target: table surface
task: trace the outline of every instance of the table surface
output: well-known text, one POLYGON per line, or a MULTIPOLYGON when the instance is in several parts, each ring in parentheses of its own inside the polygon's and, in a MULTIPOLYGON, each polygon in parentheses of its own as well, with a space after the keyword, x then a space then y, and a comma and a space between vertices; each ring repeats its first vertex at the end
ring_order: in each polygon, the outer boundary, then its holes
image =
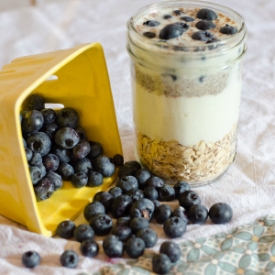
MULTIPOLYGON (((216 233, 227 232, 237 228, 239 229, 223 235, 225 239, 229 239, 236 233, 254 240, 250 234, 274 236, 273 224, 275 188, 275 149, 274 145, 275 127, 275 101, 274 97, 275 87, 275 22, 274 18, 275 8, 273 1, 265 0, 242 1, 236 0, 214 1, 228 6, 239 12, 244 17, 248 31, 248 50, 243 67, 243 84, 238 132, 238 153, 234 163, 221 178, 209 185, 196 189, 205 205, 209 207, 217 201, 225 201, 233 207, 234 216, 230 224, 216 225, 209 222, 203 225, 188 225, 187 230, 183 237, 176 240, 185 252, 188 245, 192 244, 196 250, 217 237, 216 233), (253 233, 240 234, 244 229, 253 233), (268 215, 268 219, 258 220, 268 215), (197 242, 198 236, 202 241, 197 242)), ((28 7, 16 10, 4 11, 0 13, 0 67, 17 57, 69 48, 82 43, 100 42, 104 49, 113 95, 125 159, 130 160, 134 159, 133 146, 133 132, 129 59, 126 49, 126 22, 135 11, 145 5, 159 1, 147 0, 108 0, 102 1, 77 0, 73 1, 61 1, 37 7, 28 7)), ((34 274, 75 274, 100 272, 111 274, 127 274, 131 265, 136 267, 136 274, 149 274, 152 252, 158 252, 159 246, 166 238, 159 226, 153 223, 152 227, 159 231, 159 240, 156 246, 146 252, 144 257, 132 262, 126 257, 110 261, 104 254, 101 247, 99 254, 94 260, 81 256, 76 269, 67 269, 60 266, 59 256, 66 249, 73 249, 80 255, 79 244, 73 240, 66 240, 55 237, 49 238, 30 232, 24 227, 0 215, 0 258, 1 274, 29 274, 30 270, 23 267, 21 263, 21 254, 28 250, 36 250, 42 257, 41 265, 35 268, 34 274)), ((250 268, 264 274, 263 267, 267 272, 273 268, 274 255, 271 248, 270 256, 261 262, 264 267, 255 265, 251 267, 253 257, 246 261, 242 258, 238 261, 239 266, 221 271, 216 274, 234 274, 250 268)), ((211 256, 206 262, 201 261, 201 266, 211 262, 211 266, 204 269, 195 266, 196 274, 213 274, 219 264, 217 259, 211 256), (204 270, 211 267, 212 273, 208 273, 204 270)), ((173 274, 189 274, 186 265, 191 256, 196 254, 194 248, 188 256, 183 256, 179 265, 173 268, 173 274)), ((256 251, 244 244, 239 249, 243 249, 241 254, 253 255, 256 251)), ((273 243, 269 237, 268 248, 262 247, 263 251, 272 247, 273 243)))

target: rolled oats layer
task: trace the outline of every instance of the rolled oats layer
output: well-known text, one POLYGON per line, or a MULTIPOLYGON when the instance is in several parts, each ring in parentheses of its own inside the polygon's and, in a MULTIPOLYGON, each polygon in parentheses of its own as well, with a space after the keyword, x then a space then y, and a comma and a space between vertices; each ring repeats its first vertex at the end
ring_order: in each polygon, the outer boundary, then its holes
POLYGON ((234 160, 236 148, 236 125, 230 132, 220 140, 214 143, 207 143, 201 140, 198 144, 191 146, 184 146, 176 141, 169 141, 153 140, 139 132, 137 135, 138 143, 139 144, 138 151, 141 163, 151 171, 159 176, 176 182, 182 180, 192 184, 200 183, 200 185, 204 182, 206 183, 218 177, 234 160))

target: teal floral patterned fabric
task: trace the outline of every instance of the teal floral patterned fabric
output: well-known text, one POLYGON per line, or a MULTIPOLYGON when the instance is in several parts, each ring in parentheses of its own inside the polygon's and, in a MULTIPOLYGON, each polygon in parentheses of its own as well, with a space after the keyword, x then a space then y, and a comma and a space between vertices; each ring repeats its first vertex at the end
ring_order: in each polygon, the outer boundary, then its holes
MULTIPOLYGON (((239 227, 226 233, 222 233, 206 238, 199 238, 194 240, 182 241, 177 241, 181 248, 182 256, 180 260, 174 265, 169 274, 174 275, 184 274, 189 275, 217 275, 235 274, 256 275, 275 274, 275 216, 268 216, 258 220, 254 223, 239 227)), ((152 274, 152 261, 153 253, 144 252, 146 253, 136 260, 125 260, 125 262, 110 265, 103 268, 96 275, 106 275, 141 275, 152 274)))

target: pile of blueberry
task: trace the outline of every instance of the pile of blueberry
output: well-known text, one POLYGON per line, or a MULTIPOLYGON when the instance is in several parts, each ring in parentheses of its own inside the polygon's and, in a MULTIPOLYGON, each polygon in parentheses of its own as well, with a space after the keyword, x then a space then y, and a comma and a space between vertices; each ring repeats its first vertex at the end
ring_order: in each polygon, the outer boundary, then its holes
POLYGON ((104 155, 103 148, 99 142, 88 140, 85 131, 79 124, 79 115, 76 110, 70 107, 66 107, 56 111, 50 108, 45 108, 45 102, 43 97, 37 94, 32 94, 26 100, 27 109, 21 113, 21 126, 24 146, 29 167, 30 176, 32 181, 37 201, 42 201, 49 198, 55 191, 62 187, 64 180, 70 180, 75 188, 80 188, 86 186, 96 187, 102 184, 104 178, 112 176, 115 170, 115 166, 123 163, 121 155, 116 155, 111 159, 104 155))
MULTIPOLYGON (((166 235, 170 238, 174 238, 181 237, 185 232, 188 223, 203 224, 209 217, 213 223, 218 224, 226 223, 230 221, 233 215, 231 207, 225 203, 217 203, 211 206, 209 210, 201 204, 201 200, 197 193, 191 189, 189 184, 181 181, 172 187, 164 183, 163 179, 151 174, 146 168, 142 168, 139 162, 133 160, 121 164, 119 171, 119 177, 115 187, 113 187, 107 191, 103 191, 96 194, 92 202, 86 205, 83 213, 87 223, 76 226, 74 222, 69 220, 63 221, 57 226, 56 233, 58 236, 66 239, 74 239, 80 243, 80 250, 83 256, 94 258, 99 252, 99 245, 94 239, 95 236, 104 236, 102 245, 104 252, 109 258, 118 257, 122 257, 125 251, 130 258, 137 258, 143 254, 146 248, 151 248, 157 243, 158 237, 156 232, 149 227, 152 220, 161 225, 166 235), (174 209, 164 202, 178 200, 179 206, 174 209)), ((175 262, 181 257, 181 251, 178 245, 172 241, 167 241, 161 244, 159 253, 154 256, 152 260, 152 267, 154 272, 161 274, 167 273, 175 262)), ((77 253, 71 250, 67 250, 60 256, 60 261, 63 266, 70 268, 76 267, 78 262, 78 257, 77 253)), ((30 256, 33 256, 33 251, 30 256)))

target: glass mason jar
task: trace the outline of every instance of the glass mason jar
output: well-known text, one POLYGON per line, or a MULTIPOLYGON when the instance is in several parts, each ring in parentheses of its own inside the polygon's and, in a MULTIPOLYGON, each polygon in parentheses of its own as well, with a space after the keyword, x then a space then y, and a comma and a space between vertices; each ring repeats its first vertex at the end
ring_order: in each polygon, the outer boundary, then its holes
POLYGON ((167 183, 174 184, 179 181, 185 181, 194 187, 210 183, 222 175, 234 160, 236 153, 236 133, 239 113, 242 77, 241 72, 241 62, 246 51, 245 39, 246 35, 245 23, 240 15, 227 7, 212 3, 201 1, 183 1, 162 2, 144 7, 131 17, 128 22, 127 49, 131 58, 132 96, 134 126, 135 152, 137 160, 154 174, 165 179, 167 183), (147 23, 151 20, 157 21, 165 26, 180 21, 179 16, 189 15, 194 13, 193 21, 185 22, 182 26, 190 29, 185 32, 188 41, 181 40, 181 34, 174 38, 163 39, 157 26, 147 23), (209 9, 217 14, 219 19, 213 21, 217 26, 201 33, 205 36, 212 36, 208 39, 204 37, 204 42, 190 38, 194 32, 198 31, 196 23, 201 20, 196 17, 197 12, 202 9, 209 9), (233 34, 220 34, 219 24, 233 23, 236 28, 233 34))

